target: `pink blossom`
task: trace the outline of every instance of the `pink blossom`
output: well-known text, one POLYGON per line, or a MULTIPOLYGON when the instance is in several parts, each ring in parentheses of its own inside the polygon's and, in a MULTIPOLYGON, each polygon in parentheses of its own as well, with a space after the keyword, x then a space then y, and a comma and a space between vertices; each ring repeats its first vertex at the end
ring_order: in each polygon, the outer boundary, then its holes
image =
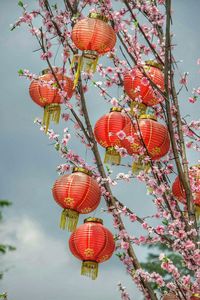
POLYGON ((124 241, 121 241, 121 243, 120 247, 123 249, 128 250, 129 248, 129 243, 124 241))
POLYGON ((141 81, 141 83, 145 86, 149 85, 149 80, 145 77, 143 77, 141 81))
POLYGON ((71 115, 67 113, 63 113, 62 116, 63 119, 65 119, 63 120, 67 122, 69 120, 70 116, 71 115))
POLYGON ((129 217, 131 222, 133 222, 137 221, 137 216, 134 214, 130 214, 129 217))
POLYGON ((189 102, 191 103, 195 103, 197 100, 197 98, 195 97, 189 97, 189 102))
POLYGON ((163 235, 165 231, 165 229, 163 225, 158 225, 155 229, 158 234, 163 235))
POLYGON ((47 58, 51 58, 53 56, 52 52, 48 51, 46 52, 41 54, 40 57, 42 60, 46 60, 47 58))
POLYGON ((116 133, 116 134, 120 140, 123 140, 126 136, 125 132, 122 130, 120 130, 120 131, 116 133))

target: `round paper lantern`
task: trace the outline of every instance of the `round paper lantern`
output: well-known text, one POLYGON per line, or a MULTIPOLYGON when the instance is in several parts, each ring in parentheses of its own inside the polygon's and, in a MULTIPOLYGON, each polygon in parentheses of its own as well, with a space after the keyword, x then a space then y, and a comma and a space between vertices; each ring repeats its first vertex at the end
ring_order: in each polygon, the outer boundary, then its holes
MULTIPOLYGON (((163 91, 164 91, 164 76, 162 70, 162 66, 159 64, 153 61, 147 61, 144 67, 143 67, 145 74, 146 72, 147 77, 142 73, 138 67, 133 68, 133 70, 124 74, 124 89, 128 96, 133 100, 139 97, 141 99, 142 103, 148 106, 153 106, 159 103, 160 101, 158 97, 156 96, 154 88, 152 87, 150 81, 148 80, 148 76, 151 80, 151 81, 163 91)), ((140 106, 143 113, 144 112, 144 108, 141 104, 140 106)), ((135 102, 134 100, 132 105, 133 106, 135 102)))
MULTIPOLYGON (((49 124, 51 120, 57 123, 59 122, 60 114, 61 109, 60 108, 61 98, 58 92, 58 89, 56 88, 57 84, 53 75, 48 68, 42 72, 43 76, 39 76, 39 80, 33 80, 30 85, 29 90, 30 95, 33 101, 40 106, 44 108, 43 125, 46 125, 45 132, 49 131, 48 130, 49 124)), ((68 99, 72 98, 73 90, 73 83, 71 79, 63 75, 64 74, 57 73, 57 68, 55 68, 55 74, 58 81, 60 82, 63 89, 67 94, 68 99)))
POLYGON ((77 22, 73 28, 72 33, 72 39, 76 47, 82 51, 82 56, 79 58, 77 71, 74 84, 76 85, 81 71, 83 67, 84 61, 83 59, 85 58, 86 67, 86 71, 91 71, 95 72, 98 61, 98 56, 106 53, 112 50, 116 43, 116 35, 112 27, 108 23, 108 19, 104 16, 98 13, 90 13, 88 17, 81 20, 77 22))
POLYGON ((79 214, 86 214, 91 212, 96 209, 100 202, 101 194, 100 188, 96 180, 91 177, 92 173, 84 168, 79 167, 75 167, 72 174, 68 175, 64 175, 58 178, 55 182, 52 190, 53 196, 55 200, 63 209, 61 217, 60 226, 63 229, 67 228, 68 231, 72 231, 76 228, 79 214))
POLYGON ((171 293, 167 293, 169 294, 164 295, 162 299, 165 300, 178 300, 179 298, 175 295, 177 294, 171 293))
POLYGON ((140 154, 140 147, 144 144, 148 152, 148 153, 152 160, 158 160, 167 154, 169 150, 170 146, 170 140, 168 131, 166 126, 156 121, 155 117, 151 115, 141 115, 138 121, 139 126, 135 125, 135 126, 130 122, 123 130, 127 136, 121 142, 121 144, 127 151, 129 155, 140 154), (142 140, 140 137, 141 134, 142 140))
POLYGON ((106 152, 105 156, 104 163, 110 162, 116 164, 120 164, 121 157, 119 153, 116 151, 114 147, 117 146, 121 147, 121 141, 117 134, 119 131, 123 130, 123 129, 130 121, 129 117, 126 114, 122 113, 122 109, 118 107, 114 107, 109 111, 111 112, 101 117, 96 123, 94 129, 94 134, 97 141, 102 147, 106 148, 106 152))
MULTIPOLYGON (((200 214, 200 165, 197 165, 190 168, 189 173, 191 184, 191 185, 199 191, 193 192, 193 197, 195 206, 195 210, 198 218, 200 214)), ((186 195, 184 189, 178 176, 177 176, 172 186, 172 192, 175 197, 181 202, 184 204, 186 204, 186 195)))
POLYGON ((69 246, 70 250, 74 256, 81 260, 82 260, 82 264, 81 275, 85 275, 91 277, 94 281, 98 274, 98 264, 103 262, 109 259, 112 255, 115 249, 115 244, 114 239, 112 233, 108 229, 103 226, 103 220, 96 218, 87 218, 82 225, 77 228, 72 234, 69 240, 69 246))

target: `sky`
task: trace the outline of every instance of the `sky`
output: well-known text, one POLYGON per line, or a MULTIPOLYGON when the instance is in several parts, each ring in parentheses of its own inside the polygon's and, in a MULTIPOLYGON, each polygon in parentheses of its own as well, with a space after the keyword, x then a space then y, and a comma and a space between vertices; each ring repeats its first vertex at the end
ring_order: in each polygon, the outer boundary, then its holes
MULTIPOLYGON (((98 279, 94 281, 80 275, 81 262, 72 256, 68 248, 69 233, 59 230, 58 224, 60 209, 53 200, 51 193, 51 188, 57 176, 56 169, 57 164, 64 163, 59 157, 47 138, 33 122, 36 117, 41 117, 41 109, 31 101, 28 90, 29 84, 27 80, 18 77, 17 70, 21 68, 29 69, 32 73, 38 73, 47 66, 39 59, 39 53, 33 52, 38 46, 24 26, 11 32, 8 27, 19 17, 21 12, 16 0, 1 0, 0 7, 0 27, 1 79, 0 123, 1 139, 0 156, 1 160, 0 175, 0 198, 7 199, 13 203, 12 207, 4 210, 4 221, 0 228, 1 241, 15 245, 17 250, 8 254, 1 258, 1 264, 7 271, 0 283, 0 292, 8 292, 8 300, 52 300, 56 299, 91 300, 112 300, 120 299, 120 295, 117 289, 117 284, 120 280, 127 288, 132 300, 141 300, 142 296, 137 290, 115 255, 107 262, 101 265, 98 279)), ((174 13, 173 28, 176 46, 174 52, 175 57, 180 61, 180 72, 189 72, 189 92, 194 87, 199 86, 200 75, 196 61, 200 57, 199 20, 200 1, 195 0, 172 0, 174 13)), ((146 190, 143 185, 134 182, 125 186, 120 184, 113 188, 115 195, 132 208, 141 216, 155 213, 150 196, 146 195, 146 190)), ((96 120, 108 110, 108 106, 102 105, 102 99, 97 97, 92 87, 86 98, 93 126, 96 120)), ((183 91, 180 98, 180 104, 183 115, 188 116, 188 120, 199 119, 199 110, 198 103, 191 105, 187 100, 190 94, 183 91)), ((111 229, 111 217, 101 212, 101 207, 105 207, 103 199, 99 209, 95 212, 95 216, 104 218, 104 225, 111 229)), ((127 226, 132 234, 137 236, 142 232, 138 224, 132 224, 127 226)), ((144 260, 147 253, 146 248, 136 247, 135 251, 140 259, 144 260)), ((199 157, 192 151, 187 155, 191 164, 195 163, 199 157)), ((74 136, 70 145, 79 152, 78 143, 74 136)), ((26 2, 31 6, 36 6, 36 0, 26 2)), ((57 129, 59 133, 65 125, 61 124, 57 129)), ((100 149, 102 156, 104 151, 100 149)))

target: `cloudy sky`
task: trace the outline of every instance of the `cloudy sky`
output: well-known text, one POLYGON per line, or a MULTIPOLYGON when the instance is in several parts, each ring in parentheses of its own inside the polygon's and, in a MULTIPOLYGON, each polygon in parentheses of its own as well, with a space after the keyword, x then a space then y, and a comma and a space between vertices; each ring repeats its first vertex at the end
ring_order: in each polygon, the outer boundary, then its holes
MULTIPOLYGON (((55 167, 62 162, 44 134, 33 123, 34 118, 41 115, 41 110, 31 100, 28 93, 29 82, 18 77, 17 70, 24 67, 35 73, 39 73, 45 66, 41 61, 38 54, 32 52, 38 46, 24 27, 11 32, 9 30, 9 24, 13 23, 20 15, 20 10, 15 0, 1 0, 0 7, 0 20, 1 86, 0 119, 1 141, 0 153, 1 161, 0 174, 1 198, 8 199, 13 202, 12 207, 4 211, 5 221, 1 227, 1 240, 15 245, 18 250, 5 256, 2 260, 3 268, 8 269, 3 279, 0 283, 0 292, 7 291, 9 300, 56 300, 72 299, 93 300, 111 300, 120 299, 116 284, 120 281, 126 285, 133 299, 138 300, 142 298, 120 264, 115 256, 108 262, 101 265, 98 279, 93 281, 80 275, 80 262, 73 257, 69 252, 67 241, 69 234, 60 230, 57 226, 60 212, 60 208, 54 203, 51 193, 51 188, 57 176, 55 167)), ((200 76, 196 61, 200 57, 199 20, 200 1, 196 0, 175 0, 173 5, 174 11, 174 28, 176 48, 175 53, 177 59, 183 61, 180 65, 181 72, 189 71, 190 76, 189 89, 199 86, 200 76)), ((126 186, 125 191, 121 184, 114 188, 115 195, 122 199, 125 204, 131 206, 141 216, 155 213, 150 197, 146 195, 145 186, 133 183, 126 186)), ((102 99, 95 97, 94 91, 87 94, 88 105, 93 124, 108 108, 102 106, 102 99)), ((181 108, 183 115, 194 115, 195 119, 199 118, 199 110, 198 103, 190 106, 187 101, 189 94, 182 92, 180 100, 181 108)), ((104 218, 105 225, 111 228, 111 220, 98 209, 94 215, 104 218)), ((135 224, 128 227, 136 237, 140 232, 140 228, 135 224)), ((146 250, 142 248, 135 248, 136 252, 141 259, 145 258, 146 250)), ((192 151, 189 156, 191 164, 196 162, 198 156, 192 151)), ((71 146, 78 151, 78 142, 73 138, 71 146)), ((35 6, 36 1, 28 0, 27 4, 35 6)), ((63 124, 59 126, 58 131, 62 129, 63 124)), ((101 207, 105 206, 102 200, 101 207)))

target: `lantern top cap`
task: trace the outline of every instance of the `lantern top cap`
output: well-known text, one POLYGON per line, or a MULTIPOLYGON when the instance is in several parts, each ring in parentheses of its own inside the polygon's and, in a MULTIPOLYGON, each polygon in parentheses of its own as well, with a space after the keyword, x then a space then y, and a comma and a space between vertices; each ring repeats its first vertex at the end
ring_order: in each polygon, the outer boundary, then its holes
POLYGON ((92 176, 92 172, 89 170, 83 167, 74 167, 72 173, 79 172, 86 174, 90 176, 92 176))
POLYGON ((96 12, 91 12, 88 16, 89 18, 96 19, 103 21, 107 23, 108 22, 108 18, 100 13, 96 12))
MULTIPOLYGON (((42 75, 49 74, 51 74, 52 73, 50 68, 45 68, 47 69, 44 69, 41 71, 42 75)), ((53 67, 53 70, 56 74, 58 71, 58 67, 53 67)))
POLYGON ((200 294, 198 293, 193 294, 192 296, 200 299, 200 294))
POLYGON ((157 121, 157 117, 155 115, 151 114, 143 114, 139 116, 139 119, 150 119, 156 121, 157 121))
POLYGON ((50 69, 49 68, 45 68, 47 69, 44 69, 41 71, 42 75, 49 74, 50 73, 50 69))
POLYGON ((110 110, 110 112, 121 112, 122 110, 122 108, 120 107, 112 107, 110 110))
POLYGON ((162 64, 157 62, 153 60, 149 60, 145 61, 145 64, 148 66, 152 66, 157 68, 161 70, 163 70, 163 65, 162 64))
POLYGON ((89 217, 85 219, 84 218, 84 223, 93 222, 95 223, 99 223, 103 225, 103 220, 100 218, 89 217))

